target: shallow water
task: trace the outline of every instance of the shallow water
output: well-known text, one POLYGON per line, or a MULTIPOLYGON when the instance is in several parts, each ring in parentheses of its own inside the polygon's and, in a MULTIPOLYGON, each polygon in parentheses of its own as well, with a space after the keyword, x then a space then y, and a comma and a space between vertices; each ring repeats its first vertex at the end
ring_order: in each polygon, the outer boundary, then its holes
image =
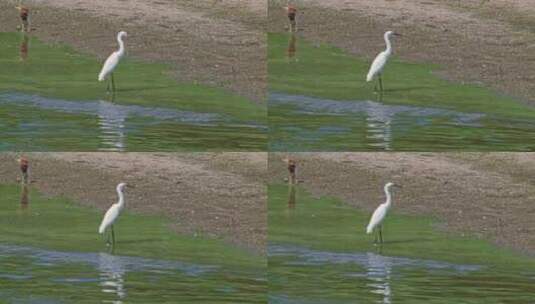
POLYGON ((535 282, 534 273, 521 273, 479 265, 467 265, 420 259, 390 256, 376 252, 334 252, 317 250, 291 245, 271 245, 268 252, 270 267, 269 271, 270 287, 270 303, 482 303, 532 303, 533 298, 532 286, 535 282))
POLYGON ((0 144, 0 150, 24 150, 28 151, 71 150, 124 151, 199 149, 203 147, 210 149, 217 147, 217 143, 222 142, 218 149, 260 149, 263 145, 261 140, 221 142, 227 132, 257 134, 260 138, 265 131, 265 126, 249 123, 234 122, 231 118, 223 114, 190 112, 160 107, 148 107, 137 105, 125 105, 103 100, 93 101, 73 101, 20 93, 0 93, 0 136, 3 140, 0 144))
POLYGON ((535 150, 535 123, 525 119, 501 118, 494 115, 482 113, 467 113, 439 108, 404 105, 389 105, 379 101, 367 100, 362 101, 356 100, 341 101, 280 93, 271 93, 269 97, 270 141, 270 148, 277 151, 289 150, 293 151, 318 150, 331 151, 394 150, 535 150))
POLYGON ((12 303, 78 303, 82 301, 93 303, 161 303, 165 301, 187 303, 209 302, 214 303, 237 303, 246 299, 250 302, 262 302, 255 285, 261 284, 266 278, 250 276, 251 274, 237 272, 214 265, 199 265, 174 261, 115 255, 102 252, 85 253, 79 252, 66 252, 2 244, 0 248, 0 293, 2 300, 12 303))

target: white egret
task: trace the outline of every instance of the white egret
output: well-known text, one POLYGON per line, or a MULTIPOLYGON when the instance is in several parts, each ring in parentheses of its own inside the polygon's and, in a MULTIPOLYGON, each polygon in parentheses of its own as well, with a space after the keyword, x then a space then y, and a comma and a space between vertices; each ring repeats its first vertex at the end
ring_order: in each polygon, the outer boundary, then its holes
POLYGON ((392 53, 392 47, 390 39, 393 36, 401 36, 401 34, 396 33, 392 31, 387 31, 384 35, 384 39, 386 44, 386 48, 383 52, 379 53, 372 63, 366 78, 366 81, 369 82, 373 80, 377 76, 379 83, 381 93, 383 91, 382 78, 381 79, 382 72, 386 64, 392 53))
MULTIPOLYGON (((111 77, 112 90, 115 91, 115 85, 113 73, 118 64, 120 60, 125 54, 125 48, 123 40, 123 37, 127 37, 127 32, 122 31, 117 34, 117 40, 119 45, 119 49, 111 54, 107 59, 104 64, 101 71, 98 76, 98 81, 104 81, 108 76, 112 76, 111 77)), ((107 89, 109 92, 109 81, 107 89)))
MULTIPOLYGON (((128 185, 125 183, 119 183, 116 189, 119 199, 117 203, 113 204, 106 212, 98 230, 99 234, 103 234, 108 228, 111 228, 112 244, 115 245, 115 237, 114 230, 113 226, 115 222, 124 208, 125 203, 124 196, 124 192, 123 194, 124 188, 128 185)), ((110 244, 109 240, 109 236, 108 234, 107 244, 110 244)))
MULTIPOLYGON (((374 212, 366 229, 366 234, 370 234, 378 228, 379 235, 379 239, 380 243, 383 243, 382 232, 382 224, 387 214, 387 213, 391 206, 392 200, 390 189, 392 187, 402 187, 393 183, 389 182, 384 187, 384 191, 386 195, 386 199, 385 203, 381 204, 374 212)), ((377 235, 375 235, 375 243, 377 243, 377 235)))

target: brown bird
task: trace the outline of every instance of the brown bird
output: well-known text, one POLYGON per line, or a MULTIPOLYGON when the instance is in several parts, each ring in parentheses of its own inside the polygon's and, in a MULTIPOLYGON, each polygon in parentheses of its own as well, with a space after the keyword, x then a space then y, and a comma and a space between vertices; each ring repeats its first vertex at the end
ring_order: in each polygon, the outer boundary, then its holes
POLYGON ((297 11, 296 7, 292 5, 288 2, 286 9, 288 18, 290 23, 290 30, 291 32, 295 32, 296 30, 296 17, 297 11))
POLYGON ((29 161, 23 156, 21 156, 18 161, 20 166, 20 169, 23 174, 27 174, 29 166, 29 161))
POLYGON ((288 14, 288 18, 291 20, 295 19, 295 18, 297 11, 296 7, 288 3, 286 9, 288 14))
POLYGON ((297 181, 296 176, 297 162, 294 160, 290 158, 287 158, 286 160, 287 164, 287 168, 289 173, 289 176, 288 181, 290 185, 296 184, 297 181))
POLYGON ((24 184, 28 184, 28 177, 29 161, 23 156, 21 156, 18 161, 19 162, 19 166, 22 173, 22 183, 24 184))
POLYGON ((21 5, 16 6, 16 7, 19 11, 20 18, 22 23, 22 27, 23 31, 29 31, 29 22, 30 12, 29 8, 21 5))

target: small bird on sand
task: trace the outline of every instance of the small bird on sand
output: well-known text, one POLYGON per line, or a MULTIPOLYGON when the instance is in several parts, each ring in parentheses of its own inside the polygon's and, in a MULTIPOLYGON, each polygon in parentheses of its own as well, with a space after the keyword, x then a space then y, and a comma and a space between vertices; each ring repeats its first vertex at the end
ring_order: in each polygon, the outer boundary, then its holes
POLYGON ((29 11, 29 8, 20 4, 19 5, 15 7, 18 11, 19 9, 19 16, 21 20, 22 24, 22 31, 26 32, 29 31, 30 9, 29 11))
POLYGON ((21 156, 18 160, 20 170, 21 170, 22 175, 23 179, 21 180, 25 183, 27 183, 28 179, 28 177, 29 161, 23 156, 21 156))
POLYGON ((288 1, 287 4, 286 8, 285 8, 287 12, 287 16, 289 20, 290 24, 290 32, 296 32, 296 26, 297 22, 296 21, 297 9, 294 5, 290 4, 290 1, 288 1))

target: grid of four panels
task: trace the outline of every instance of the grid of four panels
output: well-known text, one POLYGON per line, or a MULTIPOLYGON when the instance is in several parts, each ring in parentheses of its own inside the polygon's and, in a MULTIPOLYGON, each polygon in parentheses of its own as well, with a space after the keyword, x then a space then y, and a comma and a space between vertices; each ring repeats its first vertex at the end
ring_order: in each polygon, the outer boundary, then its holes
POLYGON ((424 0, 96 0, 92 1, 0 0, 0 239, 0 303, 271 303, 275 304, 342 303, 535 303, 535 202, 535 121, 535 90, 532 84, 535 8, 530 0, 424 0))

